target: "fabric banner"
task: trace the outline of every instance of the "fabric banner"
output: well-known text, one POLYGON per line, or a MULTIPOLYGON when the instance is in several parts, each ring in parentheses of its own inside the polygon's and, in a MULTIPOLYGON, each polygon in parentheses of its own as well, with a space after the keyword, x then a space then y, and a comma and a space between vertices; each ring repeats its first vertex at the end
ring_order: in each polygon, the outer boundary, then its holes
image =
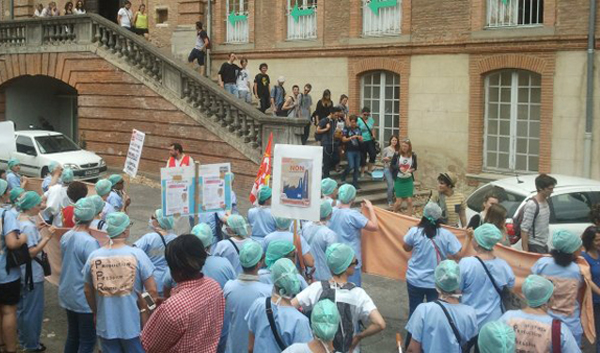
MULTIPOLYGON (((379 226, 379 232, 362 231, 362 242, 363 272, 397 280, 405 280, 407 267, 411 254, 403 250, 403 238, 410 228, 416 226, 420 220, 414 218, 398 214, 375 207, 375 211, 379 226)), ((525 279, 531 272, 531 268, 538 259, 544 255, 525 252, 499 245, 494 248, 494 255, 506 261, 511 267, 516 277, 515 292, 521 297, 521 287, 525 279)), ((581 318, 584 332, 589 341, 593 343, 595 339, 594 317, 591 287, 591 275, 589 265, 581 256, 577 261, 585 280, 585 284, 582 289, 583 296, 581 300, 581 318)), ((456 234, 459 241, 463 244, 467 236, 465 230, 448 227, 444 227, 456 234)), ((471 246, 466 256, 472 256, 477 255, 471 246)))

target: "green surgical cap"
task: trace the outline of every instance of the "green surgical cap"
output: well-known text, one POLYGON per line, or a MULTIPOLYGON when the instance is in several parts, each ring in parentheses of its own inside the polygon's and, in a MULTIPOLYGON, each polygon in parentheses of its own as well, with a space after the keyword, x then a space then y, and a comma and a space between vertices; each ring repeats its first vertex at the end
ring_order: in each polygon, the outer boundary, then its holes
POLYGON ((554 285, 547 279, 543 277, 536 275, 529 275, 525 280, 522 286, 522 291, 526 299, 528 306, 534 308, 540 307, 548 302, 552 295, 554 290, 554 285))
POLYGON ((211 246, 214 242, 214 238, 213 233, 211 228, 208 224, 204 223, 200 223, 193 227, 193 228, 191 232, 193 234, 197 237, 202 241, 204 247, 207 248, 211 246))
POLYGON ((281 217, 274 217, 276 228, 280 230, 286 230, 290 228, 292 221, 292 219, 281 217))
POLYGON ((495 245, 501 240, 502 234, 498 228, 494 225, 490 223, 485 223, 477 228, 474 232, 474 238, 479 246, 487 250, 492 250, 495 245))
POLYGON ((457 290, 460 284, 461 278, 459 266, 455 261, 451 260, 444 260, 436 267, 435 272, 435 283, 438 288, 443 291, 447 293, 451 293, 457 290))
POLYGON ((292 242, 286 241, 271 241, 267 247, 265 263, 268 269, 278 260, 286 256, 297 249, 292 242))
POLYGON ((61 178, 61 179, 64 184, 68 184, 74 181, 74 174, 72 169, 68 168, 65 168, 62 173, 61 178))
POLYGON ((112 188, 112 183, 107 179, 102 179, 97 182, 96 181, 95 187, 96 193, 100 196, 104 196, 110 193, 110 192, 112 188))
POLYGON ((479 351, 482 353, 515 353, 515 348, 516 336, 512 327, 500 321, 492 321, 485 324, 481 329, 478 338, 479 351))
POLYGON ((237 235, 241 237, 246 238, 250 235, 250 232, 248 228, 248 224, 244 218, 243 216, 237 215, 231 215, 231 216, 227 218, 227 226, 237 235))
POLYGON ((333 341, 338 329, 340 321, 340 315, 337 307, 335 303, 328 299, 322 299, 314 307, 311 314, 311 325, 314 335, 321 340, 325 342, 329 342, 333 341))
POLYGON ((14 204, 18 199, 25 191, 25 190, 19 187, 11 189, 11 190, 9 194, 10 202, 14 204))
POLYGON ((117 184, 123 180, 123 177, 121 175, 117 174, 111 174, 108 179, 112 184, 112 186, 116 185, 117 184))
POLYGON ((157 209, 155 212, 155 216, 159 224, 162 229, 167 231, 172 229, 174 225, 174 220, 172 216, 164 216, 163 213, 162 209, 157 209))
POLYGON ((106 218, 106 230, 109 237, 113 238, 118 236, 125 232, 129 227, 131 223, 128 215, 122 212, 114 212, 109 214, 106 218))
POLYGON ((431 220, 436 221, 441 218, 442 214, 442 211, 440 207, 437 203, 432 202, 428 202, 424 208, 423 212, 423 216, 431 220))
POLYGON ((89 198, 86 197, 81 199, 76 202, 74 210, 74 215, 77 221, 86 222, 92 221, 96 214, 96 208, 93 201, 89 198))
POLYGON ((239 255, 239 259, 240 263, 243 268, 252 268, 257 265, 263 256, 263 250, 262 245, 255 241, 250 241, 245 244, 240 251, 239 255))
POLYGON ((290 259, 284 258, 276 261, 270 269, 272 281, 278 290, 278 294, 286 298, 290 298, 300 292, 301 283, 294 263, 290 259))
POLYGON ((582 241, 580 237, 565 230, 558 230, 554 232, 552 239, 552 244, 553 248, 564 253, 571 254, 575 253, 576 251, 580 249, 582 245, 582 241))
POLYGON ((95 215, 97 215, 100 213, 101 213, 105 206, 105 203, 103 199, 98 195, 93 195, 88 198, 94 203, 95 211, 95 215))
POLYGON ((50 173, 53 173, 55 169, 59 166, 61 165, 58 162, 54 161, 53 161, 49 164, 49 168, 48 169, 50 173))
POLYGON ((27 211, 40 204, 42 200, 40 196, 40 195, 33 191, 28 191, 23 194, 19 199, 17 205, 20 210, 27 211))
POLYGON ((327 264, 330 270, 334 275, 338 275, 346 271, 352 262, 355 256, 354 250, 349 246, 345 244, 339 243, 334 243, 327 248, 326 253, 326 258, 327 264))
POLYGON ((338 187, 338 183, 334 180, 330 178, 326 178, 321 181, 321 190, 323 195, 326 196, 332 195, 337 187, 338 187))
POLYGON ((338 191, 338 200, 343 204, 349 204, 355 199, 356 195, 356 190, 354 186, 350 184, 345 184, 340 187, 338 191))
POLYGON ((0 179, 0 196, 3 196, 6 192, 8 188, 8 184, 6 180, 2 179, 0 179))
POLYGON ((12 157, 14 158, 10 158, 7 164, 8 164, 8 169, 11 170, 12 170, 12 168, 18 165, 20 165, 20 161, 16 158, 12 157))
POLYGON ((320 210, 320 217, 322 221, 331 215, 333 209, 329 200, 323 200, 321 201, 320 210))
POLYGON ((272 190, 270 187, 266 186, 262 186, 258 191, 258 199, 259 203, 262 203, 266 201, 271 198, 272 194, 272 190))

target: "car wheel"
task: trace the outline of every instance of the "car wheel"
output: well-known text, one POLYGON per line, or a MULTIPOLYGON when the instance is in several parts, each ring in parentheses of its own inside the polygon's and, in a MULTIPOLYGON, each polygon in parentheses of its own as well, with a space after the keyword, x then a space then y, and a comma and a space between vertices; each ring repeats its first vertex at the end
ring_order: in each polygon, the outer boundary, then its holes
POLYGON ((45 178, 46 176, 49 172, 49 171, 48 167, 43 167, 41 171, 41 178, 45 178))

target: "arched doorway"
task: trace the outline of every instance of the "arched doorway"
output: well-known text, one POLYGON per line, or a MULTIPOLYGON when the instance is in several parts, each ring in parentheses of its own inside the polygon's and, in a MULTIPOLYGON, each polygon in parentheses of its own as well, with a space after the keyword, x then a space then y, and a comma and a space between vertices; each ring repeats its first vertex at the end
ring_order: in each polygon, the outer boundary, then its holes
POLYGON ((37 75, 35 76, 21 76, 3 84, 0 88, 4 93, 5 99, 5 118, 14 122, 17 130, 37 129, 59 131, 77 142, 78 138, 77 127, 77 90, 61 81, 47 76, 37 75))
POLYGON ((387 71, 372 71, 364 74, 361 78, 361 106, 370 108, 373 117, 375 121, 376 131, 376 138, 386 144, 389 139, 392 135, 399 135, 400 117, 400 75, 387 71))

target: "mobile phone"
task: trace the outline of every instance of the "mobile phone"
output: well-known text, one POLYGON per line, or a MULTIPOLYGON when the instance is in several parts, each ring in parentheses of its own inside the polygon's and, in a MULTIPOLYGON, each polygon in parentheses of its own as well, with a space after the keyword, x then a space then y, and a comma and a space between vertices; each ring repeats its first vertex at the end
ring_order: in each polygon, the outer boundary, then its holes
POLYGON ((147 292, 143 292, 145 293, 142 293, 142 297, 144 300, 149 310, 153 311, 152 310, 156 309, 156 304, 152 297, 147 292))

